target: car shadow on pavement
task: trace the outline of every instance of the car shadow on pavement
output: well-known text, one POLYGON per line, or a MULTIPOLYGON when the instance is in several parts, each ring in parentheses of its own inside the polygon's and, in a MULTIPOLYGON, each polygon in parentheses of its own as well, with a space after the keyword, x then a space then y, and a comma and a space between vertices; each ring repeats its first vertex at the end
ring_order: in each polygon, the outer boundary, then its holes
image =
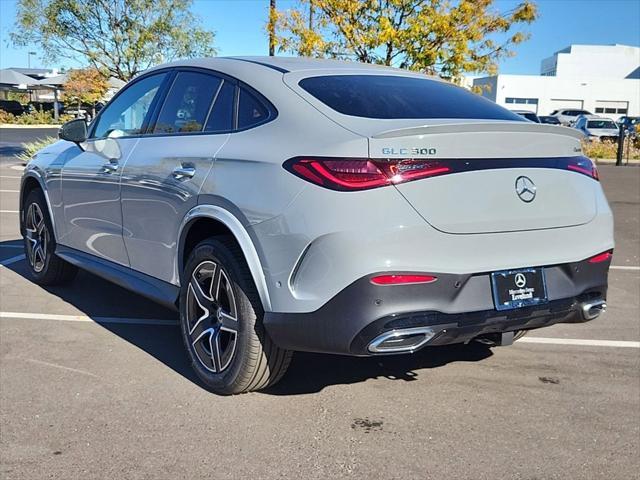
POLYGON ((0 146, 0 156, 4 156, 9 157, 17 156, 25 151, 24 147, 20 146, 6 145, 4 146, 0 146))
POLYGON ((413 354, 371 357, 354 357, 296 352, 288 371, 280 382, 261 393, 281 396, 315 393, 330 385, 359 383, 371 379, 383 379, 401 381, 417 381, 421 371, 439 367, 455 362, 476 362, 492 356, 491 348, 479 343, 472 343, 468 345, 455 345, 425 348, 413 354))
MULTIPOLYGON (((70 285, 50 287, 33 286, 43 289, 79 310, 96 321, 100 326, 147 353, 168 367, 200 387, 205 388, 193 372, 186 355, 177 323, 177 313, 87 272, 81 271, 70 285), (175 321, 176 325, 147 325, 114 323, 102 319, 115 318, 128 319, 150 319, 175 321)), ((289 371, 278 384, 262 392, 262 394, 283 396, 316 393, 329 386, 339 384, 353 384, 376 378, 403 381, 417 381, 421 370, 440 367, 453 362, 475 362, 492 356, 490 348, 480 344, 426 348, 412 355, 402 355, 358 358, 345 356, 295 352, 289 371)), ((31 282, 25 260, 5 266, 31 282)), ((30 313, 62 313, 32 304, 30 313)), ((0 242, 0 246, 12 244, 16 241, 0 242)))

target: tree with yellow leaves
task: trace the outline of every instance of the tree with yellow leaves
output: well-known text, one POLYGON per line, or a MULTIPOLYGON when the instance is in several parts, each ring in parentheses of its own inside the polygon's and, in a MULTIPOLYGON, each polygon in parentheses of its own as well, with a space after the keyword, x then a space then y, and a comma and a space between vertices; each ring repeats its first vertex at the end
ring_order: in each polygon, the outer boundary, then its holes
POLYGON ((498 11, 494 6, 494 0, 339 0, 300 0, 297 7, 271 15, 268 28, 277 27, 276 43, 280 52, 289 52, 304 56, 350 59, 362 62, 387 65, 441 75, 446 78, 458 78, 463 72, 480 72, 495 73, 498 60, 513 55, 512 47, 528 39, 529 35, 521 31, 513 31, 514 27, 532 23, 537 17, 536 5, 528 0, 507 11, 498 11))
POLYGON ((76 103, 79 111, 82 103, 92 105, 92 117, 95 117, 95 104, 103 99, 109 88, 106 77, 99 70, 92 68, 72 70, 68 73, 67 78, 63 86, 64 91, 63 100, 71 104, 76 103))

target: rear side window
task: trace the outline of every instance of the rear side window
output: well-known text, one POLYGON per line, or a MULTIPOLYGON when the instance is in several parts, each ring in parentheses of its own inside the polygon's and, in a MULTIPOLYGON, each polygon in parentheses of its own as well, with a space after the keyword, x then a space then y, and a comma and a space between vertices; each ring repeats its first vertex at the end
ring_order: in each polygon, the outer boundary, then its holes
POLYGON ((384 75, 333 75, 304 78, 299 83, 300 87, 337 112, 352 116, 379 119, 399 119, 454 118, 487 119, 519 121, 526 121, 521 117, 503 108, 488 100, 461 88, 448 83, 429 79, 384 75))
POLYGON ((179 72, 176 77, 163 105, 155 125, 153 133, 176 133, 199 132, 203 129, 211 104, 222 82, 220 78, 207 74, 195 72, 179 72))
POLYGON ((233 126, 233 111, 235 92, 235 86, 231 83, 225 80, 218 92, 208 118, 205 128, 205 132, 214 133, 227 132, 232 130, 233 126))
POLYGON ((238 109, 238 128, 242 129, 251 127, 263 122, 269 118, 269 111, 255 96, 242 87, 239 92, 238 109))

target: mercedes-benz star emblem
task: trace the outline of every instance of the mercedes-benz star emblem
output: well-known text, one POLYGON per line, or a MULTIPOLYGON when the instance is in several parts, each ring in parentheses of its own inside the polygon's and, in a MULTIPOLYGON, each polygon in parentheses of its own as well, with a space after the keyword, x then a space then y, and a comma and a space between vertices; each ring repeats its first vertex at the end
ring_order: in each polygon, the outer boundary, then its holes
POLYGON ((523 288, 526 284, 526 278, 524 274, 520 273, 517 273, 515 277, 515 285, 519 288, 523 288))
POLYGON ((532 180, 525 176, 519 176, 516 180, 515 185, 515 189, 518 196, 523 202, 528 203, 532 202, 536 196, 536 187, 532 180))

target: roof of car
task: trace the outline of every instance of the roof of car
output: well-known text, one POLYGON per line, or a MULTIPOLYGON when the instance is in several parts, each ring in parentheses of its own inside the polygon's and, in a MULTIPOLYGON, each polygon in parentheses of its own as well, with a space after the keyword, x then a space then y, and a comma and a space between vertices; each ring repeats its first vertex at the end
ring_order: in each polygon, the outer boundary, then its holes
POLYGON ((598 115, 592 114, 582 114, 578 116, 578 119, 582 118, 591 119, 607 119, 608 121, 608 118, 602 117, 598 115))
MULTIPOLYGON (((234 57, 211 57, 181 60, 154 67, 147 71, 170 67, 201 67, 224 72, 241 70, 245 72, 262 73, 271 72, 281 74, 296 72, 308 72, 321 70, 325 73, 339 74, 341 71, 353 74, 354 72, 396 74, 411 76, 426 76, 417 72, 380 65, 368 64, 350 61, 304 57, 238 56, 234 57)), ((441 80, 437 77, 430 78, 441 80)))
POLYGON ((595 115, 585 115, 584 117, 588 119, 586 120, 601 120, 610 121, 615 123, 614 120, 608 117, 604 117, 595 115))

